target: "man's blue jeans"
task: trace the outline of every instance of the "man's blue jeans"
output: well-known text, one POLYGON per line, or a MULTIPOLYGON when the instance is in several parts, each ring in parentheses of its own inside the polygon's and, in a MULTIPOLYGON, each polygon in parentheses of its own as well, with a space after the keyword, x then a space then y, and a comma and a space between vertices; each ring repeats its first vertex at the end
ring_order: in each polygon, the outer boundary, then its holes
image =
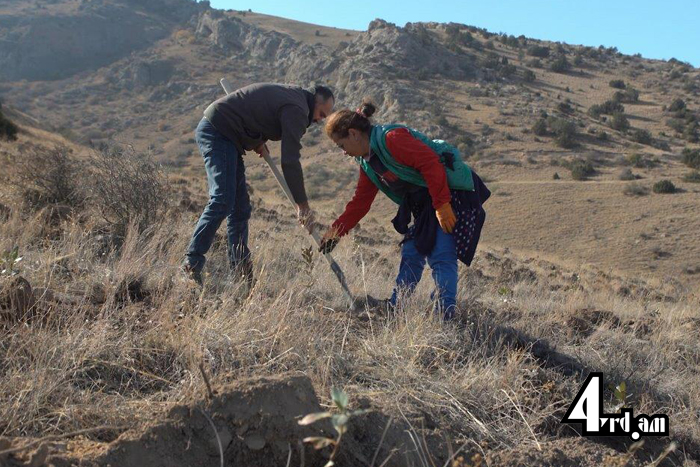
POLYGON ((455 315, 458 275, 458 261, 455 241, 453 235, 445 233, 438 225, 435 246, 430 255, 422 255, 417 251, 413 240, 406 241, 402 247, 402 257, 398 275, 396 279, 396 286, 390 300, 391 305, 395 306, 400 292, 408 295, 412 293, 421 279, 426 260, 431 268, 436 287, 435 291, 431 295, 432 301, 437 298, 436 311, 442 311, 444 320, 451 320, 455 315))
POLYGON ((244 163, 233 142, 220 134, 207 119, 203 117, 196 130, 196 141, 205 163, 210 199, 198 221, 188 248, 186 262, 195 270, 201 270, 205 262, 205 255, 211 247, 217 230, 225 217, 227 221, 227 236, 229 252, 229 260, 232 266, 236 267, 244 261, 249 261, 250 253, 247 245, 248 239, 248 224, 251 213, 250 199, 246 188, 244 163))

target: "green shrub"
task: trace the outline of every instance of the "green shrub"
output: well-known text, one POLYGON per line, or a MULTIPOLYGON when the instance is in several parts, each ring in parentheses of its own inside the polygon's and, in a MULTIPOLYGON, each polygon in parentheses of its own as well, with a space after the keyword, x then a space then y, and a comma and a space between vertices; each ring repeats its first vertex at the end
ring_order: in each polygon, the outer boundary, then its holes
POLYGON ((636 168, 650 168, 654 166, 654 163, 643 155, 638 153, 628 155, 625 159, 626 163, 636 168))
POLYGON ((648 130, 640 129, 636 129, 632 134, 632 140, 638 143, 646 145, 653 145, 653 138, 651 134, 648 130))
POLYGON ((523 73, 523 80, 526 82, 533 82, 536 80, 536 76, 534 72, 533 71, 529 69, 525 69, 523 73))
POLYGON ((698 123, 694 121, 687 123, 682 133, 684 139, 692 143, 696 143, 700 141, 700 136, 698 130, 698 123))
POLYGON ((602 111, 602 106, 598 104, 594 104, 589 108, 587 114, 596 119, 599 119, 603 112, 602 111))
POLYGON ((532 131, 535 135, 540 136, 545 136, 548 134, 547 123, 545 119, 543 118, 539 118, 535 123, 532 128, 532 131))
POLYGON ((616 102, 620 102, 631 103, 638 102, 639 98, 639 91, 635 89, 630 87, 623 91, 619 91, 615 92, 613 96, 612 101, 616 102))
POLYGON ((617 113, 624 113, 625 109, 623 105, 619 102, 613 100, 609 100, 604 102, 601 106, 601 110, 603 114, 610 115, 617 113))
POLYGON ((623 190, 623 194, 630 196, 643 196, 648 195, 649 191, 647 187, 634 182, 632 183, 626 184, 623 190))
POLYGON ((686 104, 684 100, 680 98, 675 98, 672 102, 668 108, 669 113, 670 112, 677 112, 686 109, 686 104))
POLYGON ((669 180, 662 180, 655 183, 652 189, 654 193, 663 194, 671 194, 676 192, 676 188, 674 184, 669 180))
POLYGON ((609 85, 610 87, 620 89, 625 89, 626 86, 624 80, 620 79, 610 80, 609 85))
POLYGON ((571 172, 572 179, 576 180, 581 181, 587 180, 589 176, 593 175, 596 172, 591 162, 580 159, 577 159, 572 162, 569 165, 571 172))
POLYGON ((682 162, 689 167, 695 169, 700 169, 700 149, 695 149, 685 148, 682 152, 682 162))
POLYGON ((561 55, 553 61, 550 67, 551 71, 558 73, 565 73, 572 67, 564 55, 561 55))
POLYGON ((597 119, 603 114, 608 115, 612 115, 616 113, 624 113, 625 109, 623 105, 618 101, 613 100, 609 100, 601 104, 596 104, 591 106, 588 111, 589 115, 597 119))
POLYGON ((557 104, 557 110, 562 113, 567 114, 572 114, 574 111, 574 109, 569 102, 561 102, 557 104))
POLYGON ((700 183, 700 172, 696 171, 693 171, 688 173, 683 177, 683 181, 691 183, 700 183))
POLYGON ((549 117, 548 120, 548 125, 552 130, 555 135, 555 141, 558 146, 568 149, 576 146, 577 128, 575 122, 562 118, 549 117))
POLYGON ((629 121, 625 115, 621 113, 617 112, 618 113, 614 113, 610 122, 610 127, 615 130, 622 132, 626 132, 630 127, 629 121))

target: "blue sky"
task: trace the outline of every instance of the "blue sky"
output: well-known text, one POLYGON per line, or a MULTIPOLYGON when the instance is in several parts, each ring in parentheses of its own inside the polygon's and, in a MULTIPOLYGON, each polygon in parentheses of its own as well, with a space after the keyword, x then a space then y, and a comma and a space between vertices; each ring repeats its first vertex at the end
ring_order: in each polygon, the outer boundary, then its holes
POLYGON ((630 54, 639 53, 648 58, 668 59, 673 57, 700 67, 700 0, 481 0, 477 1, 465 0, 426 1, 410 0, 354 0, 345 2, 246 0, 210 0, 214 8, 248 10, 328 26, 364 31, 371 20, 381 18, 402 26, 407 22, 429 21, 462 23, 485 28, 490 31, 575 44, 615 46, 623 53, 630 54))

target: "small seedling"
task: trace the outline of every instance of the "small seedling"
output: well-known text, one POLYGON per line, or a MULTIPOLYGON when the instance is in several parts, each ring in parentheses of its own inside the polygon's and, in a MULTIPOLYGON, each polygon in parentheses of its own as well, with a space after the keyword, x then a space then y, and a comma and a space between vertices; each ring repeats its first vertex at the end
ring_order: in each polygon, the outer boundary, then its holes
POLYGON ((615 386, 614 387, 613 383, 610 383, 608 387, 613 393, 613 395, 617 403, 614 410, 616 411, 626 406, 626 400, 628 396, 626 388, 626 384, 624 381, 615 386))
POLYGON ((509 287, 505 286, 501 286, 498 290, 498 294, 502 296, 508 296, 512 295, 513 292, 509 287))
POLYGON ((19 271, 16 266, 23 258, 19 256, 19 249, 16 245, 12 250, 4 252, 0 257, 0 274, 2 275, 13 276, 19 273, 19 271))
POLYGON ((331 467, 335 465, 334 459, 336 455, 341 442, 342 436, 347 432, 347 428, 350 418, 367 412, 367 410, 360 410, 350 411, 348 406, 349 402, 347 393, 339 389, 332 388, 331 393, 331 397, 333 402, 340 412, 336 414, 329 412, 320 412, 309 414, 302 418, 298 423, 303 426, 312 424, 323 419, 330 418, 333 426, 337 433, 337 438, 323 437, 307 437, 303 441, 307 443, 311 443, 316 450, 319 450, 332 445, 333 449, 329 460, 324 467, 331 467))

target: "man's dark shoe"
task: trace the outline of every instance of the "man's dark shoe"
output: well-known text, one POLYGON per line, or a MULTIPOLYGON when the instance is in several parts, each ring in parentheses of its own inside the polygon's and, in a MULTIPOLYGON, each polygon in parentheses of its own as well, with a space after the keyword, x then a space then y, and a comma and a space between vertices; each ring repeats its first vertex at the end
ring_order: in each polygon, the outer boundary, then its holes
POLYGON ((182 271, 189 280, 196 282, 199 286, 203 285, 202 273, 201 269, 196 268, 188 263, 184 263, 181 268, 182 271))

